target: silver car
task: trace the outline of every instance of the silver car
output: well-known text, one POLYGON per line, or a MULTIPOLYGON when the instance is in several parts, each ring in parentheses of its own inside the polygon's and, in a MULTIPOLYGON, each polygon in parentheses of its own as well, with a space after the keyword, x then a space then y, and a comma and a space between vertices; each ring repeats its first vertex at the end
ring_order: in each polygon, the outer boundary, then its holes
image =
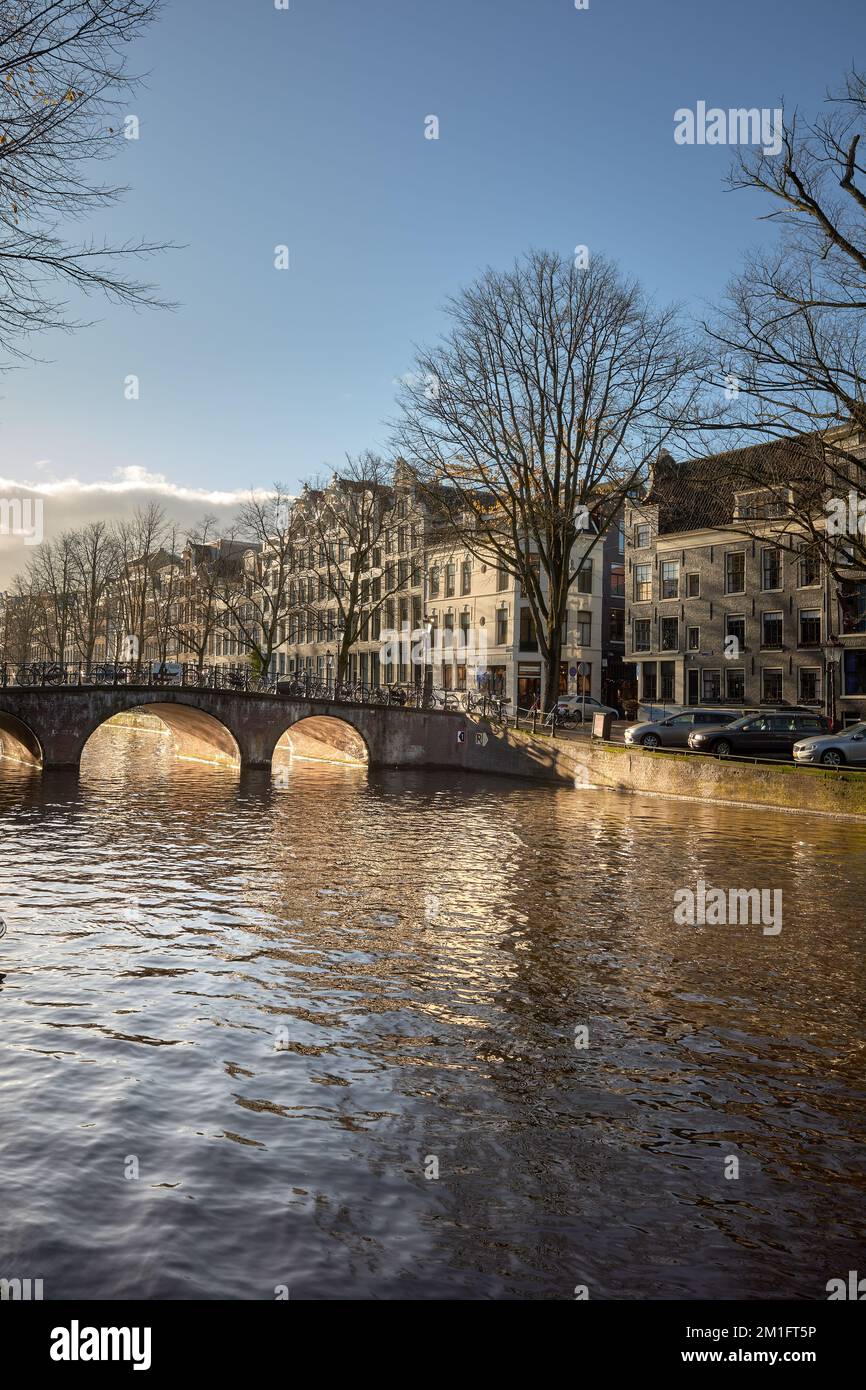
POLYGON ((796 763, 808 763, 834 767, 838 767, 846 764, 859 765, 866 765, 866 722, 861 722, 834 734, 815 736, 798 741, 793 747, 793 755, 796 763))
POLYGON ((688 708, 656 721, 636 723, 625 730, 624 740, 627 745, 639 745, 648 749, 664 748, 687 748, 688 738, 695 728, 704 725, 725 725, 739 717, 739 711, 702 708, 688 708))
POLYGON ((581 723, 584 715, 588 724, 592 720, 594 715, 598 713, 609 713, 613 719, 619 718, 619 712, 611 706, 604 704, 591 695, 565 695, 558 698, 556 708, 557 718, 581 723))

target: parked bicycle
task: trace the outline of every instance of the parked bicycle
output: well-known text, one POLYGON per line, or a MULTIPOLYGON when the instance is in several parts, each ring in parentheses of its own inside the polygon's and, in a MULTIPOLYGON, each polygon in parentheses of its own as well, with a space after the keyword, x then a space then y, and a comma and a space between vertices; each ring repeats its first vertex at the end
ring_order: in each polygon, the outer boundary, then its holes
POLYGON ((15 681, 16 685, 37 686, 58 686, 64 684, 64 668, 61 664, 52 662, 34 662, 28 665, 23 666, 17 671, 15 681))

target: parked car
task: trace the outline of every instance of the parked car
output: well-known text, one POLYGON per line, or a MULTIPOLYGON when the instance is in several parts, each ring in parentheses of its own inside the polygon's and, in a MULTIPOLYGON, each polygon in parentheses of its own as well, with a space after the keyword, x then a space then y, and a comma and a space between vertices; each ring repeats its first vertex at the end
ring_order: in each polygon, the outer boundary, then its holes
POLYGON ((581 723, 584 709, 586 721, 590 722, 595 713, 610 713, 613 719, 619 719, 619 711, 610 706, 603 704, 592 696, 567 695, 558 697, 556 708, 557 718, 581 723))
POLYGON ((794 745, 793 754, 795 761, 799 763, 817 763, 827 766, 840 766, 845 764, 866 765, 866 722, 861 722, 844 729, 835 734, 817 735, 802 740, 794 745))
POLYGON ((777 711, 748 715, 729 724, 696 730, 689 735, 688 744, 693 750, 723 757, 733 755, 787 759, 792 757, 794 744, 810 733, 821 734, 830 732, 830 721, 824 716, 813 712, 777 711))
POLYGON ((686 747, 690 733, 698 727, 727 725, 738 718, 738 710, 708 709, 702 707, 686 709, 657 720, 640 722, 625 729, 624 740, 627 745, 638 745, 650 749, 661 747, 686 747))

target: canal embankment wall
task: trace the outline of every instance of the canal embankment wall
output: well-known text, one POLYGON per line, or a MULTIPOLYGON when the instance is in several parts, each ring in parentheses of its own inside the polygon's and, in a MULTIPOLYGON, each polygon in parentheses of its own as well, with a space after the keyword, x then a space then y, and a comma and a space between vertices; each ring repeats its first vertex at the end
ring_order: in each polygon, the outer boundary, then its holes
POLYGON ((467 729, 465 767, 469 770, 487 770, 548 780, 571 785, 661 796, 667 798, 866 819, 866 772, 805 767, 783 763, 775 764, 728 761, 693 753, 652 752, 586 738, 554 738, 514 729, 491 731, 486 724, 487 744, 477 741, 477 730, 467 729))

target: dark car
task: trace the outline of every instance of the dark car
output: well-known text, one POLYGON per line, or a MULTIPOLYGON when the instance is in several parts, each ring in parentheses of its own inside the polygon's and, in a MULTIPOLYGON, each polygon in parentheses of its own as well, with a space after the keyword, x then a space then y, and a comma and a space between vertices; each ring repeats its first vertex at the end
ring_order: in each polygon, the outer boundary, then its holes
POLYGON ((830 720, 821 714, 789 711, 769 711, 749 715, 725 726, 717 726, 694 731, 688 738, 689 747, 695 751, 715 754, 720 757, 737 756, 792 759, 794 744, 808 737, 831 732, 830 720))

